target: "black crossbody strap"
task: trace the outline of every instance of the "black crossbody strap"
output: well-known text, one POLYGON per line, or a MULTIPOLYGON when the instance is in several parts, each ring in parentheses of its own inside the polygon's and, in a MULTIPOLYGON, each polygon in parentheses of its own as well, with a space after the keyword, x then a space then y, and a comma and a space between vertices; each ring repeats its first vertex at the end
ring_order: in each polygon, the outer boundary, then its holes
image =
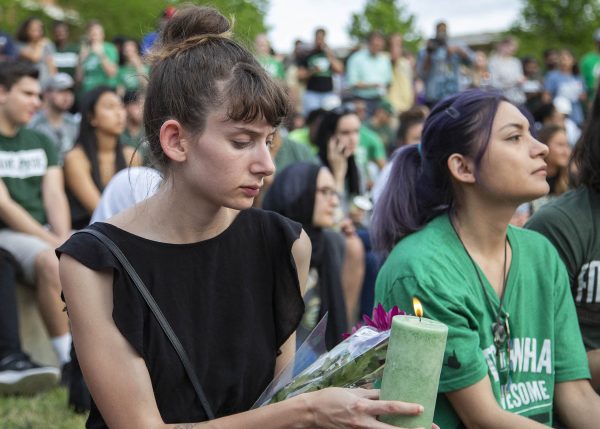
POLYGON ((182 345, 154 299, 135 270, 120 249, 111 239, 101 232, 93 229, 86 228, 75 233, 86 233, 94 236, 104 244, 113 254, 117 258, 132 280, 138 290, 154 315, 177 353, 183 365, 197 395, 209 420, 214 419, 214 415, 190 361, 182 345))

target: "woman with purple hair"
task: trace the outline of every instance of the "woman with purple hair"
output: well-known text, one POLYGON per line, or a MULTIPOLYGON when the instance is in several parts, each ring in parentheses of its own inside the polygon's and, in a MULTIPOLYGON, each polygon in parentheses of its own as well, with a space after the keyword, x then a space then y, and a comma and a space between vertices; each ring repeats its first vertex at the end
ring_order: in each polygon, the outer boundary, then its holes
POLYGON ((549 149, 531 135, 529 122, 519 109, 497 93, 470 90, 442 100, 435 106, 425 124, 421 144, 403 147, 396 156, 389 181, 375 208, 372 225, 374 245, 388 257, 377 279, 375 300, 388 308, 396 305, 407 310, 414 296, 423 303, 425 316, 446 323, 449 330, 434 419, 442 428, 534 428, 552 425, 553 411, 557 412, 568 427, 593 428, 600 419, 600 400, 589 383, 590 373, 570 291, 567 273, 555 249, 539 234, 508 225, 517 206, 548 193, 545 158, 549 149))

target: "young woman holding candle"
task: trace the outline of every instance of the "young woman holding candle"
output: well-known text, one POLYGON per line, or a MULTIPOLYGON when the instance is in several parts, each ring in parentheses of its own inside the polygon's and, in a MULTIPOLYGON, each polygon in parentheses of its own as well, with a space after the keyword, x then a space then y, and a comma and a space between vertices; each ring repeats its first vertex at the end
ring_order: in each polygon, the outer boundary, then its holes
POLYGON ((156 195, 104 222, 90 227, 107 235, 119 246, 146 285, 181 342, 205 392, 208 404, 198 398, 177 355, 122 267, 101 242, 86 234, 77 234, 59 249, 61 279, 78 357, 94 401, 86 427, 189 428, 193 427, 228 428, 351 427, 392 429, 375 419, 377 414, 420 413, 419 405, 377 400, 378 392, 358 389, 325 389, 252 411, 248 410, 277 372, 289 361, 294 351, 294 330, 304 310, 299 286, 306 284, 311 244, 299 225, 274 213, 251 209, 253 200, 274 167, 268 151, 276 127, 287 112, 286 96, 245 48, 228 37, 230 23, 214 9, 190 6, 177 11, 162 31, 150 75, 144 119, 150 150, 165 177, 156 195), (218 418, 206 424, 186 423, 206 421, 212 413, 218 418))
POLYGON ((600 419, 600 400, 589 383, 590 373, 569 288, 567 273, 554 248, 539 234, 510 226, 509 222, 518 205, 548 193, 545 158, 548 148, 531 136, 529 122, 519 109, 495 93, 470 90, 437 103, 426 122, 421 145, 402 148, 395 160, 390 179, 376 206, 373 217, 373 237, 377 247, 389 255, 377 279, 376 300, 388 308, 394 305, 406 310, 412 308, 412 297, 422 301, 425 317, 446 323, 449 329, 436 406, 435 420, 442 428, 534 428, 552 424, 552 412, 556 410, 568 427, 593 428, 600 419))

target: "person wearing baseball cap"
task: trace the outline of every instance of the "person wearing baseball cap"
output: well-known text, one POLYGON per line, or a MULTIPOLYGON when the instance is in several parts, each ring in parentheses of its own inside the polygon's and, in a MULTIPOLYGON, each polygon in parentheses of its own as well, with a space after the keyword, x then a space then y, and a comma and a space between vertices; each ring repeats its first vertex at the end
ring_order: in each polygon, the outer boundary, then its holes
POLYGON ((395 139, 395 132, 392 126, 392 121, 394 114, 394 110, 392 105, 387 99, 382 99, 376 107, 372 116, 364 125, 376 133, 383 143, 388 152, 392 151, 391 147, 394 145, 395 139))
POLYGON ((47 136, 54 144, 59 155, 59 162, 61 166, 64 159, 64 155, 72 148, 79 132, 79 117, 68 112, 73 107, 74 99, 74 80, 69 74, 60 72, 50 77, 43 83, 43 91, 44 108, 38 111, 26 127, 37 130, 47 136))
POLYGON ((583 56, 580 62, 580 68, 588 93, 588 99, 592 100, 595 93, 599 75, 600 73, 600 28, 597 28, 593 34, 593 39, 596 49, 593 51, 589 52, 583 56))

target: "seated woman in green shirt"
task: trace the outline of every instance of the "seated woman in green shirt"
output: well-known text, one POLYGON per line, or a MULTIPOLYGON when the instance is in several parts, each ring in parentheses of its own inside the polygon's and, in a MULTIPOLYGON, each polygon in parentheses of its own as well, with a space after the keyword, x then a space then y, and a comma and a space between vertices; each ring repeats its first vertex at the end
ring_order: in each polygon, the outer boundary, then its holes
POLYGON ((86 35, 80 48, 79 58, 75 73, 75 77, 80 89, 81 94, 84 94, 99 86, 103 86, 116 87, 117 80, 119 54, 115 46, 111 43, 105 41, 105 36, 103 26, 97 21, 90 21, 88 25, 86 35))
POLYGON ((119 67, 117 75, 117 91, 119 95, 124 96, 129 91, 138 91, 145 88, 149 72, 149 66, 143 62, 140 53, 138 43, 132 39, 128 39, 123 42, 119 55, 119 67))
POLYGON ((600 418, 600 400, 589 383, 590 374, 565 267, 551 244, 539 234, 508 225, 518 205, 548 193, 545 157, 549 149, 530 134, 530 123, 520 110, 497 93, 470 90, 442 100, 435 106, 425 124, 421 144, 402 147, 395 157, 389 182, 376 205, 372 221, 374 242, 388 257, 377 279, 375 300, 390 309, 394 304, 408 311, 415 296, 423 303, 425 316, 447 324, 449 329, 434 419, 444 429, 465 428, 539 428, 552 425, 553 410, 557 412, 566 425, 573 428, 595 428, 600 418))

